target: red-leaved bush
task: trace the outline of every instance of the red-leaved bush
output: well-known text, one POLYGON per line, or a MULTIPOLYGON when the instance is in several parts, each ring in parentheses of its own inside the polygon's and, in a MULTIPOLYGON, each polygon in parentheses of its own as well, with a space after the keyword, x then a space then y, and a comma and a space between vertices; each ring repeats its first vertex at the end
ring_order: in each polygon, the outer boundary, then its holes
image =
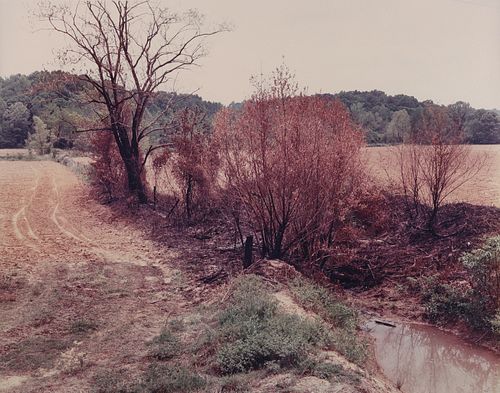
MULTIPOLYGON (((130 197, 128 202, 144 202, 145 197, 147 200, 147 186, 144 156, 140 147, 138 152, 134 154, 135 159, 139 160, 140 164, 134 165, 127 163, 119 149, 120 144, 116 140, 118 136, 114 133, 108 119, 102 121, 101 127, 95 127, 95 123, 86 129, 97 129, 100 131, 95 131, 91 138, 91 150, 95 156, 96 160, 92 166, 91 174, 91 182, 94 192, 98 198, 107 202, 124 197, 130 197), (126 165, 136 167, 138 173, 131 173, 130 168, 127 170, 126 165), (140 187, 140 192, 130 192, 136 187, 140 187), (136 184, 131 186, 131 182, 136 184)), ((130 105, 123 105, 121 116, 125 123, 129 122, 132 115, 132 110, 130 105)))
POLYGON ((92 190, 96 197, 104 202, 110 202, 115 199, 126 196, 127 178, 124 166, 113 136, 110 132, 101 132, 94 134, 91 138, 92 151, 95 157, 90 174, 90 178, 92 190))
POLYGON ((218 142, 225 189, 241 206, 260 242, 263 254, 273 258, 294 255, 311 259, 318 250, 332 246, 336 231, 351 208, 355 204, 363 173, 360 157, 360 148, 364 145, 362 132, 352 122, 346 109, 340 102, 317 96, 307 96, 300 92, 286 68, 280 67, 275 73, 270 83, 257 82, 255 94, 239 110, 223 109, 216 117, 214 124, 214 134, 218 142))
POLYGON ((176 126, 176 133, 173 139, 175 153, 172 157, 172 171, 177 183, 187 219, 191 220, 194 209, 204 207, 212 198, 212 192, 216 183, 217 172, 219 166, 218 157, 215 150, 215 145, 211 143, 208 124, 205 118, 206 114, 202 110, 185 108, 177 117, 176 126))
POLYGON ((198 219, 210 210, 211 204, 215 200, 219 162, 217 147, 213 142, 210 131, 210 125, 206 118, 206 113, 197 107, 183 109, 177 113, 172 123, 173 134, 169 136, 168 148, 155 152, 151 163, 152 177, 154 188, 162 198, 169 197, 176 201, 170 201, 172 207, 163 206, 169 211, 169 215, 176 212, 178 217, 190 222, 194 219, 198 219))
POLYGON ((437 235, 438 214, 443 205, 447 203, 449 197, 478 174, 488 162, 488 156, 484 154, 474 154, 470 146, 465 143, 465 135, 461 126, 453 121, 446 109, 435 106, 427 106, 424 111, 413 135, 402 144, 395 148, 396 160, 399 171, 396 182, 406 199, 408 212, 414 224, 423 218, 425 230, 437 235))

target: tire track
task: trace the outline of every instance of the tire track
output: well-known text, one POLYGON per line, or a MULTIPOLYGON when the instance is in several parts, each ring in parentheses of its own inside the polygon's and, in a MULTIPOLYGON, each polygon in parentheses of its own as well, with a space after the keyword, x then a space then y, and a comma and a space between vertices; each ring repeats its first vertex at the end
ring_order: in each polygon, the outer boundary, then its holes
POLYGON ((55 195, 55 204, 50 215, 51 221, 55 224, 59 231, 67 237, 75 240, 78 242, 88 245, 93 245, 92 241, 82 234, 78 235, 70 229, 66 228, 61 222, 62 221, 68 222, 64 217, 58 218, 58 215, 60 203, 60 195, 56 180, 56 178, 53 174, 51 178, 52 184, 52 190, 55 195))
MULTIPOLYGON (((35 174, 36 178, 35 183, 35 185, 31 188, 32 192, 30 196, 29 201, 26 207, 28 208, 28 209, 32 207, 33 203, 34 197, 40 184, 40 171, 34 169, 33 165, 29 166, 35 174)), ((24 219, 25 219, 28 230, 28 235, 33 239, 37 241, 40 241, 39 237, 35 234, 33 230, 27 215, 26 214, 26 208, 24 211, 24 219)))
POLYGON ((108 229, 103 237, 89 238, 86 234, 100 233, 98 228, 86 226, 87 220, 79 221, 83 218, 75 207, 74 201, 80 189, 72 179, 66 179, 67 174, 53 163, 23 163, 22 173, 11 169, 12 188, 15 192, 3 192, 0 187, 0 197, 4 201, 0 215, 0 239, 3 249, 10 255, 20 255, 19 249, 26 249, 23 257, 29 260, 66 258, 102 260, 112 263, 130 264, 142 266, 147 266, 151 261, 143 255, 144 250, 134 249, 124 252, 121 245, 116 243, 114 231, 108 229))
POLYGON ((38 236, 34 232, 27 217, 26 210, 32 205, 35 193, 38 188, 40 180, 39 174, 33 167, 33 165, 30 165, 30 169, 35 175, 35 182, 34 186, 30 188, 31 192, 27 203, 25 195, 21 198, 22 207, 12 216, 11 221, 15 237, 23 244, 28 247, 35 250, 39 250, 38 245, 34 242, 40 240, 38 236), (20 223, 23 223, 25 227, 25 231, 24 234, 20 223))

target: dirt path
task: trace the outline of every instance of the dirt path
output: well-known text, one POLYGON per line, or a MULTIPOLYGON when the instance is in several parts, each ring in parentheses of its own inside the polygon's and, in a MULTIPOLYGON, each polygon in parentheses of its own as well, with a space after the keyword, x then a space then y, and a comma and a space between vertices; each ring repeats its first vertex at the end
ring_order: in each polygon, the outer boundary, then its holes
POLYGON ((168 262, 178 257, 174 252, 160 249, 152 242, 143 238, 139 230, 123 222, 115 223, 109 209, 94 202, 85 196, 85 188, 74 174, 61 165, 51 162, 0 161, 0 392, 76 392, 89 391, 93 375, 116 365, 138 372, 147 353, 146 342, 156 335, 167 320, 181 313, 188 303, 181 289, 182 273, 170 267, 168 262))
MULTIPOLYGON (((182 233, 175 228, 171 231, 155 231, 155 237, 162 246, 149 239, 152 228, 150 213, 146 210, 136 218, 121 218, 108 207, 98 204, 86 195, 86 188, 70 170, 54 162, 40 161, 0 161, 0 392, 23 393, 80 393, 92 391, 96 374, 120 369, 128 380, 139 379, 151 362, 147 344, 168 322, 178 318, 190 326, 187 333, 194 337, 204 329, 228 294, 231 284, 213 284, 218 277, 231 277, 240 271, 239 256, 231 251, 232 237, 227 235, 227 227, 193 228, 182 233)), ((328 381, 309 376, 293 378, 290 374, 270 375, 252 381, 251 391, 276 392, 281 380, 294 380, 297 392, 324 391, 366 391, 381 392, 394 391, 382 377, 373 377, 363 370, 363 378, 331 385, 328 381), (357 389, 360 382, 369 388, 357 389)), ((348 364, 334 352, 336 364, 348 364)), ((162 220, 154 225, 165 225, 162 220)))

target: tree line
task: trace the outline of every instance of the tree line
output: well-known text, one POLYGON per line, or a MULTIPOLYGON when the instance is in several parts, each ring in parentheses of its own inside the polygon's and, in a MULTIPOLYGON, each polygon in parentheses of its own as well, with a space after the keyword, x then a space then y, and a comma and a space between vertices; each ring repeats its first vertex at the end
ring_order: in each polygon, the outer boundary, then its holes
MULTIPOLYGON (((71 148, 75 146, 82 150, 88 149, 88 141, 77 134, 77 125, 83 119, 96 118, 91 106, 81 104, 92 88, 74 75, 60 71, 38 71, 28 75, 14 75, 7 78, 0 78, 0 148, 23 148, 29 135, 36 131, 36 116, 50 132, 54 147, 71 148)), ((418 122, 422 117, 427 106, 436 106, 430 101, 419 101, 414 97, 402 94, 391 96, 381 91, 375 90, 367 92, 354 91, 320 95, 328 99, 338 99, 344 104, 355 122, 363 128, 367 145, 388 144, 396 144, 413 135, 419 128, 418 122)), ((476 109, 465 102, 460 101, 440 108, 447 109, 449 114, 463 129, 465 137, 464 142, 474 144, 491 144, 500 143, 500 113, 494 110, 476 109)), ((209 120, 223 106, 219 103, 207 101, 196 95, 180 94, 158 91, 148 102, 146 115, 150 118, 161 116, 157 119, 158 123, 165 124, 173 118, 174 113, 186 107, 198 107, 207 113, 209 120)), ((162 132, 156 132, 150 138, 162 140, 162 132)), ((230 108, 241 108, 242 103, 231 103, 230 108)))
POLYGON ((378 90, 371 91, 357 91, 341 92, 337 94, 325 94, 326 97, 338 99, 344 103, 349 110, 354 120, 365 129, 367 144, 396 144, 418 131, 419 126, 418 122, 422 118, 426 107, 435 106, 446 109, 455 122, 459 122, 465 135, 465 142, 473 144, 491 144, 500 143, 500 119, 496 110, 476 109, 466 102, 460 101, 446 106, 434 104, 431 100, 419 101, 414 97, 402 94, 392 96, 378 90))
MULTIPOLYGON (((16 74, 6 78, 0 78, 0 148, 24 148, 30 136, 36 132, 38 123, 39 128, 48 130, 48 137, 56 148, 74 148, 85 151, 90 149, 89 138, 78 132, 81 124, 99 120, 95 112, 96 104, 89 101, 89 96, 92 92, 92 87, 76 75, 61 71, 36 71, 29 75, 16 74)), ((156 118, 158 124, 167 124, 175 112, 185 107, 200 107, 211 118, 223 105, 205 100, 194 94, 178 94, 169 92, 159 91, 152 96, 147 106, 146 115, 148 119, 156 118)), ((151 134, 152 139, 162 139, 161 132, 151 134)))

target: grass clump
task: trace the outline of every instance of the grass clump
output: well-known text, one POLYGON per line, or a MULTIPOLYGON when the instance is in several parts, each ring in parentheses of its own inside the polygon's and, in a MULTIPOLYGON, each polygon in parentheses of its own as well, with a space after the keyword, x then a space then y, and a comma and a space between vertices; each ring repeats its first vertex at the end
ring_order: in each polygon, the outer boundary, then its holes
POLYGON ((70 329, 69 329, 71 333, 76 334, 82 334, 90 332, 97 330, 98 326, 94 321, 82 319, 78 320, 71 324, 70 329))
POLYGON ((359 364, 363 363, 367 355, 367 342, 357 335, 358 317, 357 312, 345 304, 335 298, 324 288, 308 280, 299 278, 292 281, 289 286, 290 289, 297 302, 307 309, 312 310, 333 326, 332 339, 334 348, 352 362, 359 364))
POLYGON ((331 294, 324 288, 310 281, 303 278, 297 278, 291 282, 290 289, 296 300, 305 308, 313 311, 318 314, 324 319, 337 327, 348 330, 356 329, 358 322, 358 317, 356 311, 339 301, 333 298, 331 294))
POLYGON ((449 283, 441 283, 437 277, 433 276, 426 278, 422 285, 422 299, 424 303, 427 317, 434 323, 441 323, 463 321, 473 329, 488 333, 499 334, 500 294, 500 235, 486 240, 482 247, 462 255, 461 261, 467 272, 467 281, 449 283))
POLYGON ((340 364, 334 363, 320 359, 306 359, 300 363, 296 371, 301 375, 310 375, 322 379, 338 382, 346 382, 355 385, 360 383, 361 379, 358 373, 346 369, 340 364))
POLYGON ((428 277, 423 284, 422 297, 424 303, 426 315, 429 320, 435 323, 448 322, 454 322, 466 315, 468 306, 468 289, 461 290, 445 283, 441 283, 434 277, 428 277))
POLYGON ((183 367, 157 364, 153 364, 145 374, 141 384, 139 392, 150 393, 192 392, 199 391, 207 385, 206 380, 196 373, 194 373, 183 367))
POLYGON ((206 380, 198 374, 190 371, 184 367, 159 364, 152 364, 140 379, 139 383, 134 383, 130 382, 130 378, 124 370, 107 372, 98 375, 94 378, 92 392, 95 393, 174 393, 195 392, 204 388, 207 384, 206 380))
POLYGON ((150 348, 150 356, 158 360, 162 361, 171 359, 178 355, 181 351, 181 343, 177 336, 168 328, 164 328, 161 332, 159 336, 155 337, 149 344, 150 348))
POLYGON ((319 378, 328 380, 333 379, 337 376, 344 374, 344 370, 342 366, 338 364, 328 363, 318 363, 313 367, 311 374, 319 378))
POLYGON ((133 384, 129 382, 125 371, 122 370, 118 371, 108 371, 100 373, 94 376, 91 389, 92 393, 139 393, 138 388, 133 386, 133 384))
POLYGON ((225 376, 220 379, 218 384, 220 388, 220 392, 229 393, 247 393, 251 392, 249 387, 251 382, 251 377, 250 379, 251 374, 235 374, 231 375, 225 376))
POLYGON ((272 370, 295 366, 302 359, 315 347, 327 344, 330 339, 329 334, 325 326, 317 321, 304 320, 297 316, 284 313, 279 310, 277 301, 273 298, 261 279, 256 276, 249 275, 240 280, 230 300, 230 305, 220 314, 218 328, 220 341, 225 342, 216 353, 217 365, 224 374, 229 374, 245 372, 250 370, 266 368, 272 370))

